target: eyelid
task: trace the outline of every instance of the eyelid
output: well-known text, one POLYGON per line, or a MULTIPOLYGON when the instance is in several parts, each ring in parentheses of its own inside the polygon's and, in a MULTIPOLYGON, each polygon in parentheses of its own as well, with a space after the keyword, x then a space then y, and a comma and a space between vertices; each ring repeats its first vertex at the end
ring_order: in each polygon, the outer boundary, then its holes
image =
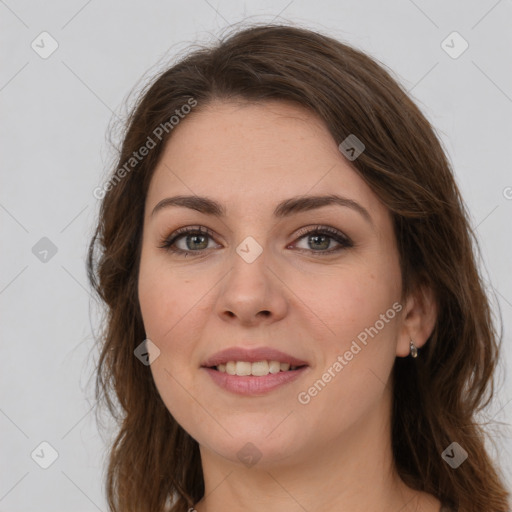
MULTIPOLYGON (((350 248, 355 245, 350 238, 338 229, 327 225, 317 225, 306 226, 302 228, 294 234, 294 241, 286 246, 287 248, 296 243, 306 236, 318 233, 325 234, 332 239, 338 244, 338 248, 324 251, 314 251, 310 249, 296 249, 302 252, 307 252, 313 255, 326 256, 340 252, 344 249, 350 248)), ((177 229, 163 239, 158 247, 172 253, 186 256, 191 253, 200 256, 212 249, 203 249, 196 251, 171 248, 178 239, 191 233, 200 233, 208 235, 212 240, 216 240, 216 234, 208 228, 200 225, 191 225, 177 229)))
POLYGON ((203 226, 199 225, 190 225, 175 230, 169 235, 163 237, 160 245, 158 246, 161 248, 168 248, 172 244, 179 238, 190 233, 201 233, 209 235, 213 239, 215 239, 216 235, 212 230, 203 226))
POLYGON ((306 235, 311 234, 317 232, 327 233, 327 234, 341 238, 348 243, 352 243, 351 239, 341 231, 333 227, 326 225, 318 225, 312 225, 302 228, 294 234, 294 238, 301 238, 306 235))
POLYGON ((337 255, 344 250, 354 247, 354 244, 350 238, 338 229, 327 225, 314 225, 302 228, 294 234, 294 242, 290 245, 295 245, 302 239, 310 235, 318 234, 323 235, 327 235, 327 237, 333 240, 338 244, 337 247, 322 251, 315 251, 311 249, 307 249, 297 248, 298 251, 307 253, 314 257, 326 258, 333 255, 337 255))

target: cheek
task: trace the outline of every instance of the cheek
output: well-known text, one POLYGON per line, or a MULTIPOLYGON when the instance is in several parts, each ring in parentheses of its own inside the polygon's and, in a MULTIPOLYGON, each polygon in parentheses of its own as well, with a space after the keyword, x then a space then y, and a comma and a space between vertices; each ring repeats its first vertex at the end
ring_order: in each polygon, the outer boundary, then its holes
MULTIPOLYGON (((330 329, 331 333, 335 333, 335 338, 346 340, 355 336, 364 329, 373 325, 378 321, 381 315, 386 313, 400 297, 400 277, 394 268, 381 269, 364 265, 360 267, 352 266, 323 280, 317 281, 313 287, 308 283, 303 283, 310 288, 308 304, 314 311, 318 311, 325 323, 330 329), (323 288, 324 292, 320 293, 323 288)), ((394 310, 390 313, 395 317, 394 310)))
POLYGON ((366 256, 361 265, 352 265, 317 283, 327 292, 320 294, 320 288, 311 289, 310 296, 315 299, 311 304, 329 330, 321 329, 328 336, 318 336, 322 341, 322 358, 311 379, 311 393, 304 390, 314 403, 313 407, 327 414, 331 403, 343 403, 344 411, 352 411, 355 416, 379 400, 391 372, 396 355, 396 342, 399 324, 399 314, 403 307, 400 303, 401 276, 396 260, 379 257, 372 258, 366 256), (312 396, 318 392, 318 398, 312 396))
POLYGON ((165 327, 164 323, 166 316, 165 311, 173 308, 167 302, 171 294, 165 294, 164 291, 167 287, 165 274, 158 272, 155 267, 142 258, 139 274, 138 287, 139 302, 144 325, 147 337, 156 340, 162 338, 162 332, 165 327))
POLYGON ((188 421, 190 415, 200 415, 192 398, 197 392, 194 388, 194 384, 189 375, 194 346, 189 342, 190 336, 194 336, 194 322, 189 321, 194 317, 191 310, 198 299, 197 295, 201 291, 189 286, 187 280, 181 280, 156 258, 146 258, 143 253, 139 273, 138 290, 140 306, 146 335, 159 349, 159 354, 149 367, 156 387, 167 408, 179 423, 188 421))
POLYGON ((164 258, 157 254, 153 254, 150 250, 142 251, 138 282, 138 294, 141 311, 147 336, 151 339, 153 338, 161 343, 166 341, 171 330, 193 305, 194 295, 194 288, 189 285, 189 279, 181 279, 169 267, 164 258))
POLYGON ((157 379, 167 378, 165 374, 159 375, 164 368, 171 371, 173 375, 182 374, 187 366, 199 364, 196 345, 192 340, 200 340, 210 305, 211 299, 207 292, 211 289, 215 281, 210 282, 204 275, 195 279, 188 268, 170 268, 168 262, 158 255, 145 258, 143 253, 139 274, 138 290, 140 305, 146 336, 157 345, 160 351, 160 356, 151 366, 157 379))
POLYGON ((338 432, 347 428, 372 411, 378 410, 386 405, 387 387, 396 355, 396 341, 399 323, 398 316, 402 308, 396 284, 374 278, 370 272, 352 272, 344 276, 334 292, 335 283, 331 281, 331 290, 324 301, 323 318, 334 335, 323 336, 320 363, 301 390, 299 410, 304 421, 314 422, 316 428, 331 432, 338 432))

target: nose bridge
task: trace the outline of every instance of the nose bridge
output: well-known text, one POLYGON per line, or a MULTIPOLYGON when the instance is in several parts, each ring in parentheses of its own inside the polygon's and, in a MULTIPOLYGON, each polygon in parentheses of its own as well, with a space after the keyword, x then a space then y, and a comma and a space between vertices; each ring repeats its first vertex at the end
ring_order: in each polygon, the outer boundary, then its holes
POLYGON ((264 312, 278 318, 284 314, 286 301, 278 280, 270 269, 271 265, 269 258, 271 251, 258 242, 255 237, 247 236, 236 246, 231 258, 231 268, 224 281, 218 301, 219 314, 226 314, 237 317, 241 320, 247 322, 253 321, 259 313, 264 312))
POLYGON ((253 236, 247 236, 236 247, 231 259, 231 269, 227 281, 230 287, 234 286, 242 293, 247 289, 246 293, 250 293, 255 296, 263 293, 267 286, 268 274, 268 249, 264 248, 264 243, 260 244, 253 236))

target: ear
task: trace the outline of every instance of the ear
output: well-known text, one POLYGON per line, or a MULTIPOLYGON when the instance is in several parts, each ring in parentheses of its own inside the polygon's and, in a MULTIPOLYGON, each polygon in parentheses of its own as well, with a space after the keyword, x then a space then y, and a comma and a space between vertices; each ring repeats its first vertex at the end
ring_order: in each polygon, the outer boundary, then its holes
POLYGON ((418 285, 414 291, 410 293, 406 300, 406 305, 402 317, 402 322, 397 341, 396 354, 400 357, 406 357, 410 355, 410 341, 412 340, 417 348, 421 347, 425 344, 432 333, 436 323, 438 311, 434 294, 431 288, 425 285, 418 285))

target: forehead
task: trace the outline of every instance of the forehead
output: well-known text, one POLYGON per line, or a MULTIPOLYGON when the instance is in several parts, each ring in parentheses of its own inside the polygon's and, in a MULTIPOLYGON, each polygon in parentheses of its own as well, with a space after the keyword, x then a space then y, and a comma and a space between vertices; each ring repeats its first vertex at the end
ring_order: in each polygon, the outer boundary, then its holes
POLYGON ((273 210, 276 203, 293 196, 306 195, 339 194, 358 201, 377 216, 384 207, 375 195, 340 152, 336 142, 321 119, 307 109, 290 103, 277 101, 260 103, 224 102, 217 101, 185 118, 173 131, 153 176, 148 194, 148 208, 169 195, 190 194, 213 197, 226 205, 227 215, 239 213, 242 205, 246 211, 273 210))

